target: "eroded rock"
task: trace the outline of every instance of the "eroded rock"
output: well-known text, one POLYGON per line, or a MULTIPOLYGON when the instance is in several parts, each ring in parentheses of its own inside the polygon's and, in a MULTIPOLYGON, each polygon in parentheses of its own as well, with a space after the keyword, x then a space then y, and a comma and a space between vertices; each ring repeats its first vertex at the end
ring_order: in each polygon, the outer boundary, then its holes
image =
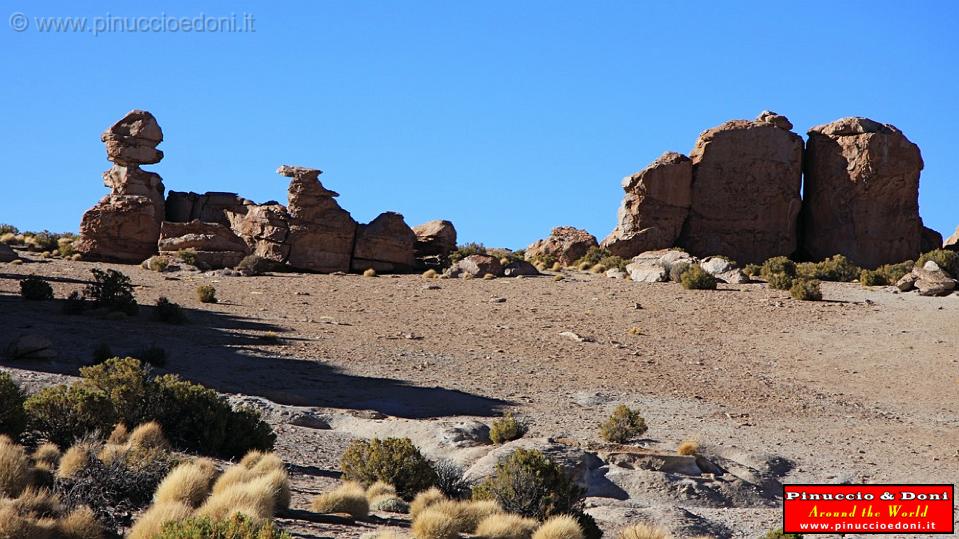
POLYGON ((525 259, 530 260, 535 260, 539 258, 551 258, 566 266, 570 265, 587 253, 590 248, 598 246, 596 238, 584 230, 568 226, 555 227, 548 238, 534 242, 525 251, 525 259))
POLYGON ((395 212, 384 212, 368 224, 357 227, 353 253, 352 266, 353 271, 363 271, 371 267, 379 272, 405 272, 411 270, 416 262, 414 251, 416 236, 412 229, 406 224, 402 215, 395 212))

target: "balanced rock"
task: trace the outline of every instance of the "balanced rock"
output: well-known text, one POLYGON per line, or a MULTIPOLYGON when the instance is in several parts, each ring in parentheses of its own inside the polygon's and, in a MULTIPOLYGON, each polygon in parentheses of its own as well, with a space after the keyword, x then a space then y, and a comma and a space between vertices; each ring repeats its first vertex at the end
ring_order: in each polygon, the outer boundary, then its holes
POLYGON ((797 217, 801 208, 800 189, 802 177, 803 140, 789 129, 791 123, 783 116, 765 110, 755 121, 734 120, 702 132, 691 154, 693 173, 691 208, 677 243, 694 256, 727 255, 742 263, 759 263, 771 257, 791 254, 797 249, 797 217))
POLYGON ((360 225, 356 230, 355 245, 353 253, 352 267, 353 271, 364 271, 370 267, 379 272, 405 272, 413 268, 416 262, 414 251, 416 236, 412 229, 406 224, 402 215, 395 212, 384 212, 368 224, 360 225))
POLYGON ((919 178, 923 163, 919 148, 894 126, 859 117, 849 117, 811 128, 806 149, 803 218, 803 249, 807 257, 817 260, 841 253, 860 266, 869 267, 915 259, 921 248, 923 229, 918 210, 918 194, 919 178))
POLYGON ((290 218, 288 242, 290 249, 287 261, 292 267, 304 270, 326 273, 350 270, 357 224, 346 210, 342 209, 335 200, 339 193, 324 188, 318 178, 322 170, 284 165, 278 168, 277 173, 290 178, 288 211, 290 218))
POLYGON ((498 258, 492 256, 481 254, 474 254, 461 259, 446 270, 445 274, 450 277, 458 277, 469 274, 473 277, 483 277, 488 274, 498 277, 502 274, 503 270, 502 266, 498 258))
POLYGON ((109 160, 121 166, 158 163, 162 160, 163 152, 155 148, 163 139, 163 133, 155 118, 151 113, 141 110, 133 110, 102 133, 101 138, 106 147, 107 155, 109 160))
POLYGON ((451 252, 456 249, 457 233, 452 222, 444 220, 435 220, 416 226, 412 229, 416 236, 415 249, 415 256, 422 267, 444 266, 451 252))
POLYGON ((691 202, 692 162, 690 158, 676 152, 666 152, 641 171, 623 179, 622 186, 626 193, 618 212, 618 224, 612 233, 601 244, 613 255, 630 258, 644 252, 673 246, 681 231, 689 211, 691 202))
POLYGON ((525 250, 525 259, 530 260, 541 258, 553 258, 562 265, 571 265, 586 254, 591 247, 598 247, 597 239, 586 231, 569 226, 555 227, 548 238, 536 241, 525 250))

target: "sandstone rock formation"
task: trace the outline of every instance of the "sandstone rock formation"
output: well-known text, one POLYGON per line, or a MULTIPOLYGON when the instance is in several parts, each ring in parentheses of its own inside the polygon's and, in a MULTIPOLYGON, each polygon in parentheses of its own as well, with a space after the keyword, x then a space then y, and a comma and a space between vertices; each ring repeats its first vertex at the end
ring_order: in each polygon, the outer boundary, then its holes
POLYGON ((860 266, 871 267, 916 258, 920 251, 923 231, 918 211, 918 183, 923 163, 919 149, 895 127, 864 118, 848 117, 810 129, 806 151, 803 217, 803 251, 808 258, 817 260, 841 253, 860 266))
MULTIPOLYGON (((925 253, 934 250, 942 248, 944 242, 941 234, 937 231, 928 227, 922 226, 920 242, 920 252, 925 253)), ((920 218, 920 223, 922 222, 920 218)))
POLYGON ((534 242, 525 251, 525 257, 528 261, 543 258, 553 258, 561 264, 570 265, 586 254, 590 248, 598 246, 597 239, 586 231, 568 226, 555 227, 548 238, 534 242))
POLYGON ((955 251, 959 251, 959 227, 957 227, 956 231, 948 238, 943 242, 943 248, 955 251))
POLYGON ((783 116, 765 111, 755 121, 733 120, 703 132, 690 155, 693 168, 691 207, 677 244, 696 256, 726 255, 741 263, 759 263, 773 256, 790 255, 797 249, 797 218, 801 207, 800 190, 802 174, 803 140, 790 130, 792 124, 783 116))
POLYGON ((202 194, 187 192, 169 191, 166 201, 166 220, 174 222, 189 222, 195 220, 230 225, 229 214, 244 214, 250 206, 255 206, 253 202, 239 196, 235 193, 221 192, 209 192, 202 194))
POLYGON ((412 229, 416 236, 415 251, 415 256, 421 267, 440 267, 445 266, 449 256, 456 248, 457 234, 456 229, 450 221, 442 220, 435 220, 416 226, 412 229))
POLYGON ((215 269, 235 266, 246 256, 251 253, 249 246, 228 227, 218 223, 194 220, 187 223, 169 222, 162 223, 158 247, 161 254, 176 253, 181 250, 193 250, 196 254, 197 266, 203 269, 215 269))
POLYGON ((403 216, 394 212, 384 212, 369 223, 357 226, 351 270, 359 272, 371 268, 379 272, 405 272, 411 270, 416 262, 414 251, 416 235, 405 222, 403 216))
POLYGON ((335 200, 339 193, 324 188, 318 178, 322 171, 316 169, 286 165, 278 168, 277 173, 292 178, 289 187, 288 211, 290 217, 288 241, 290 249, 287 261, 294 268, 325 273, 350 270, 357 225, 348 212, 340 207, 335 200))
POLYGON ((503 271, 502 266, 498 258, 492 256, 481 254, 474 254, 466 257, 453 264, 444 274, 450 277, 459 277, 467 274, 473 277, 483 277, 488 274, 499 277, 503 271))
POLYGON ((503 268, 503 276, 508 277, 531 276, 540 275, 540 272, 530 263, 524 260, 517 260, 509 263, 503 268))
POLYGON ((164 218, 164 188, 160 175, 139 169, 139 164, 158 163, 164 154, 155 148, 162 140, 162 132, 154 117, 147 111, 134 110, 104 132, 101 138, 106 145, 108 159, 116 164, 103 175, 105 185, 112 192, 84 214, 81 222, 79 239, 74 243, 74 249, 85 258, 137 263, 156 253, 161 223, 164 218))
POLYGON ((227 215, 231 228, 239 237, 245 241, 254 255, 276 262, 285 263, 290 256, 290 245, 288 240, 290 233, 290 218, 286 207, 278 203, 270 202, 266 204, 247 206, 245 213, 228 211, 227 215))
POLYGON ((622 186, 626 193, 618 212, 618 224, 612 233, 601 243, 612 255, 629 258, 644 252, 673 246, 681 231, 688 214, 691 202, 692 162, 687 156, 673 152, 666 152, 641 171, 623 179, 622 186))

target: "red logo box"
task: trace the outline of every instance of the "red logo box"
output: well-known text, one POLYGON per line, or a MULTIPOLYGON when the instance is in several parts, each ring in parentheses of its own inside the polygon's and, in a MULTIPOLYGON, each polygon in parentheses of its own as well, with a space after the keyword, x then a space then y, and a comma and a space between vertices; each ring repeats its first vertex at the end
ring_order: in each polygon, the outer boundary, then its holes
POLYGON ((815 484, 791 484, 783 486, 783 529, 785 533, 810 534, 925 534, 950 534, 955 532, 954 527, 955 486, 950 484, 829 485, 815 484))

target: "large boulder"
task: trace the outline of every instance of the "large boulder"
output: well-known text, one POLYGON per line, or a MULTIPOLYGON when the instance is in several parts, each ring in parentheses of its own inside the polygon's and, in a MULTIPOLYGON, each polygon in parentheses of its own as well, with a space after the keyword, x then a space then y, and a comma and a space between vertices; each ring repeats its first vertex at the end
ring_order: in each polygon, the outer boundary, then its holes
POLYGON ((812 128, 809 132, 804 168, 803 249, 806 256, 815 260, 841 253, 860 266, 869 267, 915 259, 921 248, 923 230, 918 208, 919 177, 923 164, 919 148, 894 126, 859 117, 849 117, 812 128))
POLYGON ((456 249, 457 233, 452 222, 444 220, 434 220, 417 226, 412 229, 416 237, 415 248, 415 256, 422 266, 434 265, 439 266, 445 265, 446 261, 451 253, 456 249), (430 264, 429 260, 435 260, 436 264, 430 264))
POLYGON ((912 273, 916 278, 913 284, 921 296, 941 296, 950 294, 956 288, 957 282, 947 272, 940 268, 936 262, 929 260, 921 268, 917 267, 913 269, 912 273))
POLYGON ((6 244, 0 244, 0 262, 11 262, 19 258, 16 252, 6 244))
POLYGON ((618 223, 615 230, 601 243, 611 254, 625 258, 631 258, 643 252, 671 247, 679 236, 688 214, 691 202, 692 160, 686 156, 675 152, 666 152, 641 171, 623 179, 622 186, 626 193, 618 212, 618 223))
POLYGON ((251 253, 249 246, 228 227, 217 223, 209 223, 196 220, 187 223, 165 222, 161 224, 161 231, 158 246, 160 253, 175 253, 181 250, 192 250, 196 252, 197 265, 205 269, 215 269, 235 266, 246 256, 251 253))
POLYGON ((162 131, 155 118, 151 113, 141 110, 132 110, 101 134, 101 139, 106 148, 108 160, 120 165, 156 164, 163 158, 163 152, 155 148, 163 139, 162 131))
POLYGON ((668 281, 673 267, 682 264, 689 265, 697 263, 696 259, 684 251, 663 249, 641 253, 632 259, 626 267, 626 271, 633 281, 649 283, 668 281))
POLYGON ((797 249, 797 219, 801 207, 800 190, 802 178, 803 140, 789 129, 793 126, 785 117, 766 111, 755 120, 734 120, 702 132, 690 154, 693 170, 692 196, 690 211, 677 243, 693 255, 701 257, 719 254, 729 256, 741 263, 758 263, 775 256, 790 255, 797 249))
POLYGON ((284 165, 278 168, 277 173, 290 178, 288 212, 290 216, 289 237, 290 251, 287 260, 292 267, 303 270, 327 273, 350 270, 357 224, 346 210, 342 209, 335 200, 339 193, 324 188, 319 180, 320 170, 302 167, 284 165))
POLYGON ((235 213, 231 211, 226 212, 230 226, 234 233, 246 242, 252 254, 276 262, 286 262, 290 253, 290 245, 288 240, 290 232, 290 218, 285 206, 275 203, 266 203, 268 204, 244 206, 244 211, 235 213))
POLYGON ((555 227, 548 238, 536 241, 525 250, 525 259, 532 260, 547 258, 552 258, 564 265, 570 265, 583 256, 593 247, 598 247, 597 239, 586 231, 568 226, 555 227))
POLYGON ((411 270, 416 262, 414 248, 416 236, 411 228, 406 224, 402 215, 394 212, 384 212, 368 224, 361 225, 357 228, 352 263, 352 271, 364 271, 370 267, 379 272, 402 272, 411 270))
POLYGON ((483 277, 488 274, 497 277, 502 275, 503 269, 499 259, 492 256, 481 254, 474 254, 466 257, 453 264, 445 273, 448 277, 458 277, 468 275, 475 277, 483 277))

